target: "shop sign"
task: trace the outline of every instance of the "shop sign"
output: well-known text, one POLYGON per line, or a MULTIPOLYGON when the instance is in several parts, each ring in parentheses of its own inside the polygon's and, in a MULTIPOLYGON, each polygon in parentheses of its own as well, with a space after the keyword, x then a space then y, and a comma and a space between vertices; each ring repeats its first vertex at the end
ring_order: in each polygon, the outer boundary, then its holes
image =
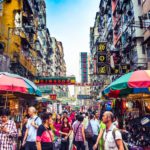
POLYGON ((114 75, 121 74, 120 65, 115 65, 114 68, 109 69, 111 70, 111 74, 116 74, 114 75))
POLYGON ((56 94, 50 94, 50 99, 52 100, 56 100, 57 96, 56 94))
POLYGON ((95 83, 76 83, 75 86, 99 86, 103 84, 101 82, 97 82, 95 83))
POLYGON ((107 43, 105 42, 101 42, 97 44, 97 52, 102 52, 100 53, 106 52, 107 48, 107 43))
POLYGON ((92 99, 92 96, 88 95, 77 95, 77 98, 81 100, 84 99, 92 99))
POLYGON ((109 68, 107 64, 97 64, 97 74, 101 75, 105 75, 109 74, 109 68))
POLYGON ((130 69, 130 65, 128 64, 121 64, 122 75, 123 74, 129 73, 130 69))
POLYGON ((37 85, 73 85, 77 82, 76 81, 75 77, 63 77, 65 78, 61 77, 46 77, 42 78, 38 78, 34 80, 34 83, 37 85))
POLYGON ((97 62, 100 63, 106 63, 107 61, 107 54, 104 54, 98 53, 97 58, 97 62))
POLYGON ((48 93, 46 94, 51 93, 52 93, 52 86, 50 85, 46 85, 42 86, 38 86, 38 87, 42 93, 48 93))

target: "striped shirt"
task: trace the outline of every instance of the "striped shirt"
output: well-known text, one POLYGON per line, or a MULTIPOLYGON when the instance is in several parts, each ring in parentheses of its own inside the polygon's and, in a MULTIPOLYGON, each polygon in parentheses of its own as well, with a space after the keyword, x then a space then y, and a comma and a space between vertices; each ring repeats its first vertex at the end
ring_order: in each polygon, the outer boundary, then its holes
POLYGON ((73 130, 75 138, 75 141, 84 141, 83 138, 82 132, 83 124, 81 122, 77 121, 73 126, 73 130))

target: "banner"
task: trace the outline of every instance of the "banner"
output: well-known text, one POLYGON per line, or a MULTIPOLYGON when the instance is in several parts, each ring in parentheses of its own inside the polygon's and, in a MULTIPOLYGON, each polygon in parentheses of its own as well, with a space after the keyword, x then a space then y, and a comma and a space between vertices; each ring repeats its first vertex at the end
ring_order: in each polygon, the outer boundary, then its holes
POLYGON ((40 78, 36 78, 34 81, 35 84, 38 85, 73 85, 77 82, 76 81, 75 77, 38 77, 40 78))
POLYGON ((98 82, 94 83, 76 83, 75 86, 101 86, 103 84, 101 82, 98 82))

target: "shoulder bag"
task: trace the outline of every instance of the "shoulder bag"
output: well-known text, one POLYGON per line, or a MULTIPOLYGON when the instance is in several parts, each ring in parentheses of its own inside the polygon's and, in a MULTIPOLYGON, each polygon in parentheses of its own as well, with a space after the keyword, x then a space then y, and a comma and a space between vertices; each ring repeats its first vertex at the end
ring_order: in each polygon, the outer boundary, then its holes
POLYGON ((81 125, 81 122, 78 126, 74 135, 73 144, 76 145, 76 143, 75 138, 80 125, 81 125))

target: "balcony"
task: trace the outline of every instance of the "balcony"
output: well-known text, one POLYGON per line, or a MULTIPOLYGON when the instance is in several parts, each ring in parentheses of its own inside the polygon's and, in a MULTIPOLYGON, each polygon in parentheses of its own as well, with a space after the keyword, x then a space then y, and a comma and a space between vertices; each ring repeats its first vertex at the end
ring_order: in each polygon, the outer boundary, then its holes
POLYGON ((32 62, 31 58, 24 56, 24 54, 20 53, 19 58, 20 65, 21 63, 23 67, 24 66, 32 75, 36 76, 36 67, 32 62))

